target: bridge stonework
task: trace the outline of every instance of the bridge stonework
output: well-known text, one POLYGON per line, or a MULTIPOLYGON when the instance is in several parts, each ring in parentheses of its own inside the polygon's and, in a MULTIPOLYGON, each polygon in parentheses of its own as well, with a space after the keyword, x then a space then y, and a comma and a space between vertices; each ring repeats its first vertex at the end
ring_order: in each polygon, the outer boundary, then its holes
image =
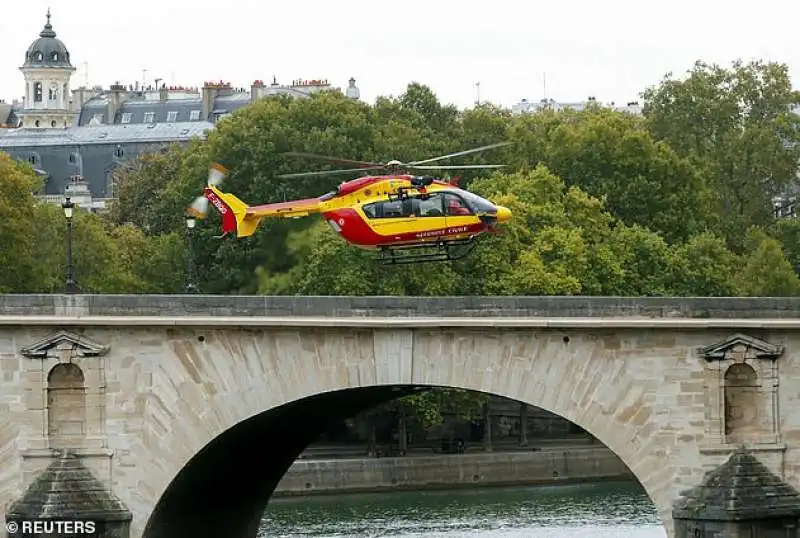
MULTIPOLYGON (((145 532, 151 513, 181 470, 212 440, 249 418, 313 396, 342 390, 383 386, 445 386, 488 392, 549 410, 585 428, 624 460, 651 497, 670 536, 672 532, 671 505, 683 491, 700 483, 705 472, 719 465, 744 444, 776 475, 800 490, 800 305, 795 299, 515 298, 387 298, 49 295, 45 296, 0 296, 0 511, 5 510, 64 449, 70 450, 133 514, 131 537, 158 536, 156 531, 145 532)), ((264 451, 270 451, 270 433, 265 432, 264 451)), ((293 424, 301 430, 305 423, 299 417, 293 424)))

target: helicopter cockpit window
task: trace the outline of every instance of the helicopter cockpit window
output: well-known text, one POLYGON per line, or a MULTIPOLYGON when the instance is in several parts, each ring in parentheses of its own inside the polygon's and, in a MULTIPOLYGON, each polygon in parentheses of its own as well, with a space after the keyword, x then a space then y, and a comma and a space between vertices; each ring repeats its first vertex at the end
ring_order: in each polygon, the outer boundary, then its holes
POLYGON ((443 193, 444 201, 444 207, 445 207, 447 216, 464 216, 472 214, 472 212, 461 197, 453 193, 443 193))
POLYGON ((487 200, 468 191, 463 191, 461 194, 465 199, 467 203, 471 206, 472 210, 479 213, 484 212, 493 212, 497 210, 496 206, 487 200))
POLYGON ((414 215, 421 217, 443 217, 445 214, 443 210, 443 200, 441 195, 437 193, 413 198, 412 207, 413 207, 414 215))

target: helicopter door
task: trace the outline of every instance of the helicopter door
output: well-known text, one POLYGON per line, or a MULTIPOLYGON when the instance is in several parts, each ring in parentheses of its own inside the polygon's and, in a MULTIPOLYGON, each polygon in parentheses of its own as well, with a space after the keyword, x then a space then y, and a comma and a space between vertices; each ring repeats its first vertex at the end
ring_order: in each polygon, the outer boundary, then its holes
POLYGON ((368 219, 369 226, 373 228, 375 232, 385 237, 399 235, 413 230, 414 217, 410 199, 393 199, 365 205, 363 210, 368 219))
MULTIPOLYGON (((459 230, 476 223, 476 218, 466 202, 458 194, 450 192, 444 192, 442 195, 446 218, 446 225, 449 231, 455 228, 459 230)), ((458 231, 452 231, 449 233, 458 233, 458 231)))
POLYGON ((442 196, 439 192, 428 194, 415 196, 411 198, 413 214, 415 218, 413 226, 414 231, 419 233, 426 234, 422 237, 438 237, 442 233, 433 233, 439 231, 443 232, 447 225, 442 196))

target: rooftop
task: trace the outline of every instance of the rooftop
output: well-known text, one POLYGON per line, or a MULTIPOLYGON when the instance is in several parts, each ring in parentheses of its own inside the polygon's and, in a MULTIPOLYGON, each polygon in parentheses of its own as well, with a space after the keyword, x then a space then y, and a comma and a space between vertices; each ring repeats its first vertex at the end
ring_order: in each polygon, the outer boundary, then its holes
POLYGON ((59 458, 54 461, 33 481, 21 498, 14 502, 8 507, 6 515, 7 519, 79 519, 83 518, 102 521, 130 521, 133 515, 123 504, 99 482, 77 457, 65 451, 59 458))
POLYGON ((214 125, 210 122, 195 121, 189 122, 134 124, 120 124, 72 127, 64 129, 27 129, 23 128, 0 130, 0 149, 18 147, 49 146, 59 146, 75 144, 108 144, 128 142, 159 142, 175 140, 188 140, 195 137, 204 137, 207 130, 213 129, 214 125))
POLYGON ((700 485, 683 493, 683 497, 674 504, 673 517, 677 519, 733 521, 800 516, 800 493, 777 477, 763 464, 745 449, 741 448, 735 451, 726 462, 707 474, 700 485))

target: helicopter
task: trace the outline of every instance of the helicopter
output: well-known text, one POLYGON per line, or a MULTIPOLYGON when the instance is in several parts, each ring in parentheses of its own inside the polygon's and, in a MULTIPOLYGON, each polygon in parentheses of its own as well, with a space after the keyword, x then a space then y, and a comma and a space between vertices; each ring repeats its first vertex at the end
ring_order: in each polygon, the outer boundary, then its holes
POLYGON ((250 206, 232 194, 221 191, 220 186, 230 171, 220 163, 210 165, 207 186, 185 211, 198 219, 206 218, 209 202, 221 216, 223 237, 233 233, 237 239, 252 236, 264 218, 300 218, 320 213, 334 232, 350 244, 366 250, 378 251, 380 263, 389 265, 462 259, 474 249, 477 237, 485 233, 501 233, 500 225, 507 223, 512 218, 511 211, 457 186, 457 180, 447 181, 429 176, 418 176, 410 172, 421 170, 496 169, 506 166, 501 164, 479 165, 437 165, 438 161, 504 146, 510 142, 501 142, 472 149, 407 163, 396 160, 380 163, 353 160, 299 152, 285 152, 286 156, 315 159, 355 167, 344 169, 282 174, 276 178, 293 178, 376 171, 385 171, 383 175, 367 175, 343 182, 334 190, 318 197, 250 206))

